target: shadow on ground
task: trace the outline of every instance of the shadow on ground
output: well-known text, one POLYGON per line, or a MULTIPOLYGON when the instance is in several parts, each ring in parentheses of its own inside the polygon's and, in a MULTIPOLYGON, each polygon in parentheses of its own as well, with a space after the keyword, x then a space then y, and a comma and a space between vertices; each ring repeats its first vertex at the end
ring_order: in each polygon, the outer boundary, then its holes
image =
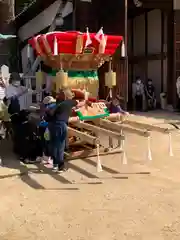
MULTIPOLYGON (((46 174, 50 176, 55 180, 67 186, 64 188, 57 188, 60 190, 79 190, 75 187, 67 187, 69 185, 82 184, 103 184, 102 180, 114 179, 119 180, 125 180, 129 177, 125 175, 140 174, 150 174, 149 172, 121 173, 113 169, 103 165, 103 171, 108 173, 111 176, 107 177, 99 177, 98 175, 91 173, 87 170, 76 165, 75 160, 68 162, 68 167, 74 171, 85 177, 89 179, 94 180, 93 182, 84 182, 79 183, 77 182, 73 182, 69 180, 65 177, 60 174, 54 173, 53 174, 52 170, 41 164, 29 165, 22 164, 12 152, 12 143, 6 140, 2 140, 0 146, 0 150, 2 161, 3 168, 14 170, 18 170, 14 173, 3 174, 3 170, 0 176, 0 180, 11 178, 15 178, 15 177, 19 178, 26 184, 32 188, 38 190, 58 190, 53 188, 46 188, 39 183, 31 177, 34 174, 46 174)), ((86 158, 87 159, 81 159, 84 163, 94 167, 96 167, 96 163, 94 160, 86 158)))

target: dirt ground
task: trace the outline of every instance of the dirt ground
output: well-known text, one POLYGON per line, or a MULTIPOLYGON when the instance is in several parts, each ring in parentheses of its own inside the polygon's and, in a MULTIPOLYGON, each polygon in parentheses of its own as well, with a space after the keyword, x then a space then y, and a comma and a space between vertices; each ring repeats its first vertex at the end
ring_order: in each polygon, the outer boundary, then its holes
POLYGON ((106 156, 101 158, 104 171, 97 174, 95 164, 96 158, 72 161, 69 165, 69 171, 60 175, 52 174, 51 171, 41 165, 24 166, 15 161, 11 153, 9 144, 1 143, 1 147, 0 152, 3 158, 3 162, 6 167, 0 168, 0 181, 1 185, 0 192, 0 240, 49 240, 53 239, 70 240, 171 240, 180 240, 180 159, 179 155, 180 151, 179 147, 180 133, 173 134, 173 145, 174 157, 169 157, 168 148, 168 136, 158 133, 154 133, 152 139, 153 160, 149 161, 147 158, 146 148, 147 142, 143 137, 132 136, 127 136, 126 145, 128 165, 122 165, 122 160, 120 154, 106 156))

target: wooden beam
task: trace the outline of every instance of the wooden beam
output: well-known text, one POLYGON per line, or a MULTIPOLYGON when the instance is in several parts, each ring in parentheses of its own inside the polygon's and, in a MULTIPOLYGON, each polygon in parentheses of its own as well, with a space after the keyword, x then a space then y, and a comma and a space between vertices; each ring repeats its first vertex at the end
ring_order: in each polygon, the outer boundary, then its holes
POLYGON ((82 122, 75 122, 77 123, 73 123, 73 125, 79 128, 88 130, 96 134, 96 135, 103 134, 106 136, 114 138, 118 140, 123 138, 123 135, 122 137, 121 133, 114 132, 109 130, 107 130, 103 128, 96 126, 86 123, 82 122))
POLYGON ((84 142, 88 143, 92 145, 95 145, 99 143, 99 139, 98 141, 97 137, 95 137, 91 136, 86 133, 79 131, 70 127, 68 127, 68 135, 70 136, 74 136, 79 138, 84 142))
POLYGON ((146 137, 150 136, 150 132, 146 129, 142 130, 143 129, 137 129, 133 127, 127 125, 123 123, 124 124, 113 123, 109 121, 104 119, 100 119, 99 124, 104 127, 112 131, 115 131, 121 133, 123 131, 124 133, 124 131, 129 133, 134 134, 141 136, 146 137))
POLYGON ((143 55, 139 56, 134 56, 129 59, 130 63, 135 63, 135 64, 143 61, 154 60, 159 60, 164 59, 162 60, 166 59, 167 55, 168 54, 164 53, 163 54, 160 52, 158 53, 148 54, 147 56, 143 55))

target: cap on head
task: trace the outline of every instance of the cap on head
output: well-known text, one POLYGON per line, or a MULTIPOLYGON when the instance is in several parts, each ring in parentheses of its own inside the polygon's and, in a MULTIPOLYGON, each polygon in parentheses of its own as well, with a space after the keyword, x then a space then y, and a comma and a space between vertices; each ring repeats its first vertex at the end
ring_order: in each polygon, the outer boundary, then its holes
POLYGON ((52 103, 56 102, 56 98, 55 100, 52 96, 48 96, 44 98, 43 103, 44 104, 46 105, 52 103))

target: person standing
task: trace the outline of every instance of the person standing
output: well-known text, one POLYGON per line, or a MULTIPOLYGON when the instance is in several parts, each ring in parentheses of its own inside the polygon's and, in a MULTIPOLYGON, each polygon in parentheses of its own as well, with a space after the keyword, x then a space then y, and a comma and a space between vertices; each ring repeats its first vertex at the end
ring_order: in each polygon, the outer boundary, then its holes
POLYGON ((64 153, 66 142, 68 131, 67 127, 69 119, 72 113, 72 109, 77 107, 78 108, 84 106, 85 104, 92 105, 87 101, 85 101, 79 102, 73 99, 74 97, 73 93, 68 89, 65 89, 65 90, 61 92, 61 102, 57 101, 56 106, 55 108, 49 110, 49 114, 52 116, 52 120, 49 123, 50 138, 51 144, 51 148, 53 160, 53 170, 56 171, 63 172, 61 171, 66 171, 67 169, 64 163, 64 153))

